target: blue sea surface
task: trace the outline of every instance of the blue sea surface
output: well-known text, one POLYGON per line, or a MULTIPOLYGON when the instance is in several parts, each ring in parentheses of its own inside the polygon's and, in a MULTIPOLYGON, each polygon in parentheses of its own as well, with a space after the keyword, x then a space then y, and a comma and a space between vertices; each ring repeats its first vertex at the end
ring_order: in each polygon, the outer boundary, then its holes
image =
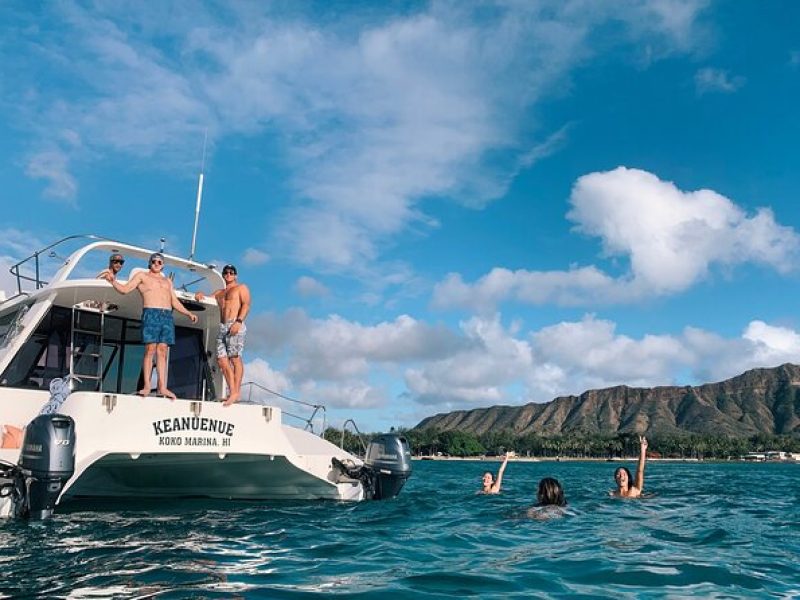
POLYGON ((510 462, 501 496, 476 495, 484 470, 496 471, 498 462, 415 461, 413 476, 398 499, 354 504, 326 502, 235 503, 204 501, 170 501, 64 508, 46 523, 0 522, 0 597, 141 598, 304 598, 333 595, 361 598, 572 598, 589 597, 660 598, 800 598, 800 464, 706 464, 652 462, 647 468, 646 487, 653 497, 629 501, 609 497, 615 464, 599 462, 510 462), (570 505, 564 517, 539 521, 525 517, 525 510, 533 503, 538 480, 548 475, 561 480, 570 505))

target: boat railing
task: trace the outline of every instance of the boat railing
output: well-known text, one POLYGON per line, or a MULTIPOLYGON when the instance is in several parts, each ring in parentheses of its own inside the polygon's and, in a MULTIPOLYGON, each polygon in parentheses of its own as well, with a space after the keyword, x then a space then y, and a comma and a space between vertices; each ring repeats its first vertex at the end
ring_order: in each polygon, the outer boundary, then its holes
POLYGON ((253 390, 261 391, 295 404, 313 409, 310 417, 304 417, 282 409, 282 414, 289 416, 305 423, 304 429, 314 434, 314 423, 319 413, 322 415, 322 425, 318 435, 324 435, 326 424, 326 407, 323 405, 310 403, 287 396, 275 391, 255 382, 250 382, 242 383, 242 388, 248 387, 247 398, 247 403, 255 403, 253 400, 253 390))
POLYGON ((62 258, 53 250, 57 247, 71 240, 82 239, 97 241, 102 241, 107 239, 91 234, 79 234, 65 237, 37 251, 13 265, 9 269, 10 273, 15 277, 17 284, 17 290, 16 294, 7 300, 28 293, 23 289, 23 285, 32 284, 34 291, 42 288, 48 285, 48 282, 42 278, 42 265, 40 259, 41 256, 46 254, 47 258, 62 258), (23 266, 29 273, 23 273, 23 266))
POLYGON ((351 424, 362 447, 365 457, 367 450, 367 446, 363 438, 363 434, 361 433, 353 419, 347 419, 342 426, 342 433, 341 437, 340 448, 344 449, 345 437, 346 430, 348 424, 351 424))

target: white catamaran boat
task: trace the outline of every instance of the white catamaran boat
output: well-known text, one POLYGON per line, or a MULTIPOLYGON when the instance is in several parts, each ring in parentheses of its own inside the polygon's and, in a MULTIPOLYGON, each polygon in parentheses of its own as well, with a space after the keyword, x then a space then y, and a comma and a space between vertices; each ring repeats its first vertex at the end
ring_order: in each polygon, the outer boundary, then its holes
MULTIPOLYGON (((130 262, 146 268, 151 250, 91 236, 71 236, 39 251, 10 269, 17 283, 16 294, 0 302, 0 428, 4 434, 0 456, 0 514, 37 517, 50 516, 57 502, 94 498, 115 499, 194 497, 237 499, 329 499, 353 501, 394 497, 411 474, 409 446, 403 436, 388 434, 371 441, 363 461, 315 434, 310 418, 305 429, 283 424, 285 397, 274 396, 269 405, 243 402, 225 408, 220 401, 224 381, 213 355, 220 314, 213 297, 195 302, 194 291, 208 292, 225 286, 215 267, 165 253, 165 271, 173 280, 179 300, 199 318, 196 324, 175 312, 176 336, 168 357, 168 386, 179 399, 135 395, 142 386, 141 295, 119 295, 107 281, 96 278, 98 268, 111 253, 123 253, 128 264, 118 277, 123 281, 131 276, 130 262), (54 264, 55 273, 46 283, 47 264, 54 264), (71 245, 78 247, 66 258, 58 255, 71 245), (66 381, 70 387, 59 395, 59 385, 66 381)), ((309 404, 318 416, 325 408, 309 404)))

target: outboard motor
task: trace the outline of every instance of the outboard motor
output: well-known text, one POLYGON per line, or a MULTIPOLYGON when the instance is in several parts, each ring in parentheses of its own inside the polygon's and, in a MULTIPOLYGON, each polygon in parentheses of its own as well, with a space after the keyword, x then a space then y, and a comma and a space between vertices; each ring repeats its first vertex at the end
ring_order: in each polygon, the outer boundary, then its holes
POLYGON ((367 448, 365 460, 365 466, 372 471, 373 485, 373 498, 378 500, 392 498, 398 495, 411 474, 412 470, 410 449, 406 438, 397 434, 391 433, 389 434, 382 434, 372 439, 367 448))
POLYGON ((20 458, 17 467, 25 481, 24 496, 15 510, 16 516, 34 519, 44 519, 50 517, 66 482, 74 474, 75 456, 75 424, 71 417, 58 414, 44 414, 36 417, 27 426, 23 440, 20 458))
POLYGON ((377 435, 369 444, 366 449, 366 454, 363 465, 357 466, 350 460, 342 461, 334 457, 331 462, 339 470, 346 481, 358 481, 363 485, 365 499, 374 499, 378 500, 392 498, 398 495, 412 471, 410 449, 406 438, 398 434, 391 433, 377 435))

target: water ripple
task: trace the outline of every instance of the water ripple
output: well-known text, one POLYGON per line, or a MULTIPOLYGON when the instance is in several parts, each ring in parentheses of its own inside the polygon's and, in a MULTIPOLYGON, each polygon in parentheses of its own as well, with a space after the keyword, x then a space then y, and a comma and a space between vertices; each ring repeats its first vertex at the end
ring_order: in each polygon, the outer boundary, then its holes
POLYGON ((462 598, 540 598, 616 596, 624 598, 698 597, 727 598, 795 597, 800 589, 800 510, 798 506, 798 465, 692 464, 654 464, 649 467, 647 485, 653 496, 636 502, 609 498, 612 468, 602 463, 513 463, 507 468, 505 492, 498 496, 475 495, 484 464, 465 462, 416 462, 415 474, 400 497, 392 501, 355 504, 310 502, 257 504, 190 501, 64 508, 49 523, 0 522, 0 597, 113 598, 263 597, 276 598, 309 598, 324 593, 359 598, 462 598), (554 475, 564 484, 570 504, 564 517, 541 521, 525 518, 539 478, 554 475))

